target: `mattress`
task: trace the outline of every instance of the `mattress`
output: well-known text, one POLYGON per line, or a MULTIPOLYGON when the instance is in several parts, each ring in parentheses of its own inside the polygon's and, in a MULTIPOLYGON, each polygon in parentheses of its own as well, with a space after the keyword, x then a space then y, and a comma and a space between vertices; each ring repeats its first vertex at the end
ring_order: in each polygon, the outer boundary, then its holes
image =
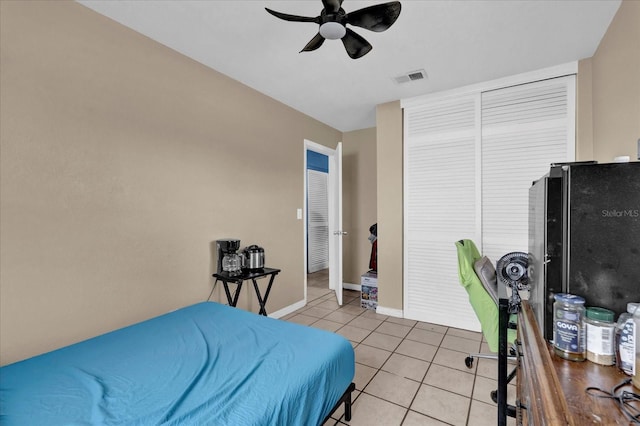
POLYGON ((0 424, 5 425, 86 425, 90 424, 177 425, 320 425, 354 378, 354 354, 351 344, 340 335, 255 314, 212 302, 203 302, 57 350, 0 368, 0 424))

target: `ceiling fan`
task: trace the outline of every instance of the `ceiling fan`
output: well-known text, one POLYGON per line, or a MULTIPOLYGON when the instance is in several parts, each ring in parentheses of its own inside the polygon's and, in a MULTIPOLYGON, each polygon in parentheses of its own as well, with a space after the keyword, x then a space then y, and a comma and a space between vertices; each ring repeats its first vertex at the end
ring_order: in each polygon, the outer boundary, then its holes
POLYGON ((276 17, 287 21, 300 22, 313 22, 319 25, 319 32, 300 52, 317 50, 324 43, 325 39, 341 39, 349 56, 354 59, 360 58, 372 50, 372 46, 365 39, 346 26, 347 24, 378 32, 386 31, 397 19, 402 8, 399 0, 371 6, 347 14, 341 6, 344 0, 322 0, 324 7, 319 16, 315 17, 306 17, 282 13, 266 8, 267 12, 276 17))

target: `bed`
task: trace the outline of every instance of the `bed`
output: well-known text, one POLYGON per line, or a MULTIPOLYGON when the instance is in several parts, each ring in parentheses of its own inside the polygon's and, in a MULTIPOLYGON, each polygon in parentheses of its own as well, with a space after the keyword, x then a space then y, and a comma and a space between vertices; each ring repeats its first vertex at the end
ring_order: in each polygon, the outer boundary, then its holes
POLYGON ((7 425, 163 424, 168 425, 320 425, 340 404, 345 403, 345 416, 350 416, 354 371, 354 352, 350 343, 338 334, 262 316, 213 302, 203 302, 78 343, 0 368, 0 424, 7 425))

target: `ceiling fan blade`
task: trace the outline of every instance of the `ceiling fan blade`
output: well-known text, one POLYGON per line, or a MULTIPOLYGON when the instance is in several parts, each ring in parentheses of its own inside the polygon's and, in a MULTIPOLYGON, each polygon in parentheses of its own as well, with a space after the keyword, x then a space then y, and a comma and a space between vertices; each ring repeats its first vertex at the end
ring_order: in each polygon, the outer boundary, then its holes
POLYGON ((390 27, 397 19, 401 11, 401 5, 399 1, 394 1, 364 8, 347 14, 345 18, 347 23, 356 26, 364 28, 371 31, 380 32, 384 31, 390 27))
POLYGON ((326 12, 329 13, 334 13, 338 12, 341 6, 342 2, 342 0, 322 0, 323 5, 326 12))
POLYGON ((308 51, 312 51, 317 49, 324 43, 325 39, 319 33, 299 52, 308 51))
POLYGON ((346 35, 341 39, 348 54, 352 59, 357 59, 365 55, 372 50, 372 46, 366 40, 356 33, 348 28, 347 29, 346 35))
POLYGON ((305 17, 296 15, 292 15, 279 12, 272 10, 268 8, 264 8, 267 12, 276 17, 287 21, 300 22, 311 22, 320 23, 320 17, 305 17))

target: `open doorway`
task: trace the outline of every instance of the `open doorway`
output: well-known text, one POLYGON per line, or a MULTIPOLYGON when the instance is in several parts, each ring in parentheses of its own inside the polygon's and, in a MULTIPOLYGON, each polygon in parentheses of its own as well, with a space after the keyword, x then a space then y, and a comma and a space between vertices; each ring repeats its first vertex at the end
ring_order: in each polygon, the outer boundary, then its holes
POLYGON ((313 302, 313 301, 318 299, 322 299, 329 294, 333 292, 329 287, 329 268, 307 274, 307 303, 313 302))
POLYGON ((342 236, 346 234, 342 229, 342 172, 341 168, 342 158, 342 144, 338 143, 336 149, 332 149, 305 139, 304 162, 304 242, 305 260, 304 264, 305 272, 304 295, 306 303, 334 291, 338 305, 342 305, 342 295, 343 280, 342 273, 342 236))
POLYGON ((307 301, 309 302, 322 297, 331 292, 329 285, 329 209, 328 205, 329 195, 328 191, 329 173, 329 156, 307 148, 306 154, 307 162, 306 174, 307 190, 307 272, 307 301))

